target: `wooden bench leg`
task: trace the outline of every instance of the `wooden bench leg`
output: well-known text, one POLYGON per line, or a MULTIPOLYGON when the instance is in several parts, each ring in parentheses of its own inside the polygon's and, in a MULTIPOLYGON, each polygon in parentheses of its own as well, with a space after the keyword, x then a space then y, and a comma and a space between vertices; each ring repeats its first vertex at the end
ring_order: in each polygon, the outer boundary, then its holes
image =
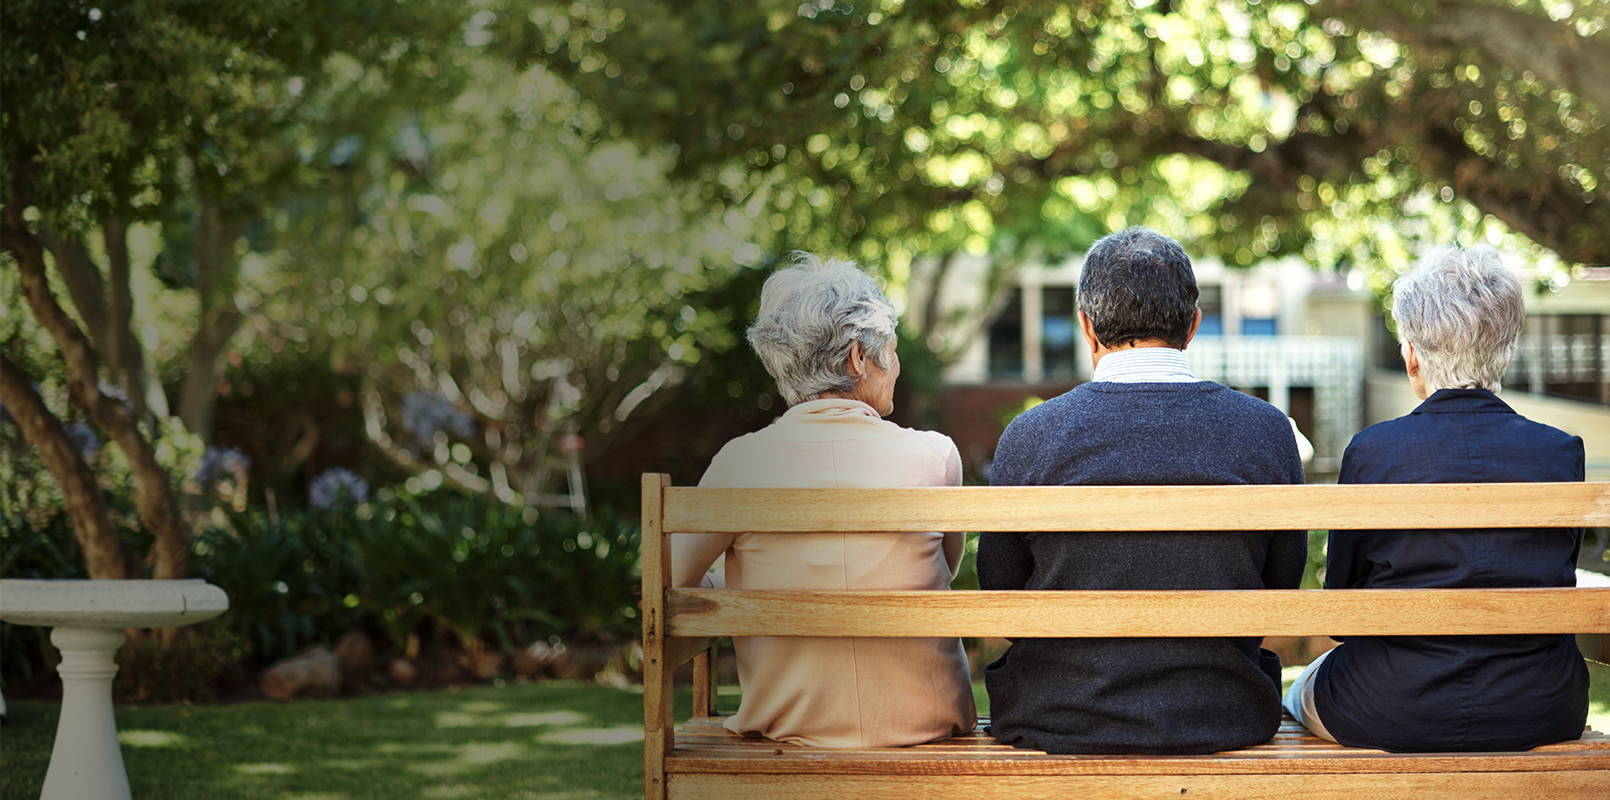
POLYGON ((644 697, 645 738, 644 743, 644 800, 665 800, 667 793, 666 758, 674 748, 674 696, 672 690, 672 666, 669 662, 665 615, 667 579, 671 572, 669 539, 663 534, 663 491, 670 481, 664 474, 645 474, 642 481, 642 586, 644 697))
POLYGON ((693 688, 692 717, 698 719, 705 719, 715 715, 716 687, 714 665, 714 645, 709 649, 702 651, 693 658, 693 688))

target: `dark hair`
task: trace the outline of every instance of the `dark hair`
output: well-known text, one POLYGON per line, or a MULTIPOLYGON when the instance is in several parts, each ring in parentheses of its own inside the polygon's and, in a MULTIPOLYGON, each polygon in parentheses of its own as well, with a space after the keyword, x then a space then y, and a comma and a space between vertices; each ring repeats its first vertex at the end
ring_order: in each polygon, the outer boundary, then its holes
POLYGON ((1097 340, 1109 347, 1150 339, 1161 339, 1173 347, 1185 348, 1194 317, 1198 292, 1190 260, 1176 240, 1142 227, 1133 227, 1098 240, 1087 252, 1079 279, 1077 306, 1091 321, 1097 340))

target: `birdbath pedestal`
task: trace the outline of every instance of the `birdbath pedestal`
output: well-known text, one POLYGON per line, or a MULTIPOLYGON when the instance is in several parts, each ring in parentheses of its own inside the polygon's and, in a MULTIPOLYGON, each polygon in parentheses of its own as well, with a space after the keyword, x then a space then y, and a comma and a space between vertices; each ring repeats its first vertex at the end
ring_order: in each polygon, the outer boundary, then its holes
POLYGON ((228 598, 222 590, 201 580, 0 580, 0 620, 11 624, 52 627, 51 641, 63 654, 58 670, 63 682, 63 700, 57 732, 41 796, 42 800, 122 800, 131 796, 117 738, 111 692, 112 680, 118 668, 114 656, 128 628, 165 628, 196 624, 216 617, 228 609, 228 598))

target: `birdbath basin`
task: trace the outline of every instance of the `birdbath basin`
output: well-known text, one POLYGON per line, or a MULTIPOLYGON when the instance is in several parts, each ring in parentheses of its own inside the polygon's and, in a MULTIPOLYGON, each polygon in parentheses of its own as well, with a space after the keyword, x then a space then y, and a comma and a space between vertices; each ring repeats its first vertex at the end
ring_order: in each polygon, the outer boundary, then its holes
POLYGON ((129 799, 130 792, 117 739, 110 688, 118 666, 113 658, 128 628, 165 628, 189 625, 212 619, 228 609, 228 598, 222 590, 201 580, 0 580, 0 620, 11 624, 52 627, 51 641, 63 654, 58 670, 63 682, 63 699, 58 728, 41 796, 42 800, 129 799))

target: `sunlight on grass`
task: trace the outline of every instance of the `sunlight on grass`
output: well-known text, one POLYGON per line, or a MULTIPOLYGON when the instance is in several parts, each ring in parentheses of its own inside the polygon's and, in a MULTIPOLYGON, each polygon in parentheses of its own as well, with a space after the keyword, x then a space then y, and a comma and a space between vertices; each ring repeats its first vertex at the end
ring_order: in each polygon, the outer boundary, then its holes
POLYGON ((486 724, 486 718, 482 715, 460 711, 446 711, 435 715, 434 725, 438 728, 474 727, 486 724))
POLYGON ((420 792, 420 797, 432 800, 451 800, 455 798, 466 798, 479 796, 473 787, 465 785, 448 785, 444 786, 427 787, 420 792))
POLYGON ((390 767, 392 762, 380 759, 369 759, 344 758, 340 759, 321 759, 307 762, 307 766, 315 766, 321 769, 352 771, 367 771, 390 767))
POLYGON ((128 747, 162 748, 167 747, 184 747, 189 745, 189 739, 181 734, 169 731, 153 730, 126 730, 118 732, 118 739, 121 745, 128 747))
POLYGON ((240 772, 251 775, 283 775, 290 774, 296 771, 294 767, 286 764, 274 763, 253 763, 236 765, 235 769, 240 772))
POLYGON ((587 723, 589 716, 573 710, 563 710, 514 714, 496 713, 507 707, 503 704, 480 703, 475 705, 485 710, 467 707, 463 709, 439 712, 434 718, 435 728, 502 727, 572 726, 587 723))
POLYGON ((619 726, 604 728, 569 729, 543 734, 537 737, 537 741, 548 744, 596 745, 610 745, 642 741, 644 736, 642 728, 638 726, 619 726))
POLYGON ((508 727, 572 726, 584 723, 589 719, 586 715, 570 710, 560 710, 545 712, 516 714, 508 716, 503 723, 508 727))
POLYGON ((491 764, 522 758, 528 755, 528 747, 513 743, 481 742, 454 746, 446 749, 449 760, 440 762, 419 763, 408 765, 408 769, 419 774, 435 776, 457 775, 491 764))

